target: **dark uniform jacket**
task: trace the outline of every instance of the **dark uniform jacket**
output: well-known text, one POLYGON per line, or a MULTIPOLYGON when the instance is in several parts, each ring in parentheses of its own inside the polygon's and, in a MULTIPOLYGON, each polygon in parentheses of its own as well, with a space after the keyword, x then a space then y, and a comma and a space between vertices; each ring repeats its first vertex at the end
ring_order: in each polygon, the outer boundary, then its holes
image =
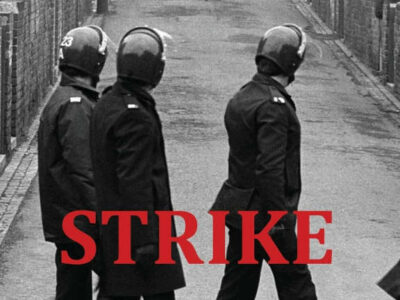
MULTIPOLYGON (((40 119, 40 125, 38 135, 39 167, 39 182, 43 227, 46 240, 54 242, 71 242, 64 234, 62 230, 62 222, 65 215, 75 210, 95 210, 95 200, 92 167, 90 153, 90 120, 92 112, 98 97, 97 91, 91 87, 76 81, 64 74, 60 84, 44 109, 40 119)), ((87 218, 76 218, 76 226, 90 234, 95 235, 95 226, 88 223, 87 218)))
MULTIPOLYGON (((140 246, 152 244, 158 244, 158 220, 155 216, 154 211, 169 211, 173 209, 171 203, 169 181, 161 124, 152 96, 144 90, 130 86, 125 88, 121 83, 117 82, 101 99, 95 109, 92 120, 91 137, 95 182, 99 211, 119 211, 123 210, 140 211, 148 211, 148 225, 141 225, 137 217, 132 217, 132 258, 135 259, 135 249, 140 246)), ((183 287, 185 284, 181 262, 176 245, 172 246, 172 257, 177 263, 173 265, 152 265, 148 268, 144 268, 139 265, 115 265, 114 261, 118 258, 118 219, 114 216, 107 225, 103 225, 100 230, 100 245, 102 254, 102 280, 105 284, 101 288, 105 295, 120 296, 133 296, 162 293, 183 287)))
POLYGON ((230 151, 229 158, 229 178, 223 185, 211 210, 226 210, 232 212, 227 218, 227 224, 235 228, 240 228, 241 218, 236 212, 249 210, 259 212, 256 218, 256 230, 261 230, 268 221, 267 211, 271 210, 286 211, 292 211, 298 208, 299 198, 301 189, 300 168, 300 125, 296 114, 294 102, 281 84, 262 74, 256 74, 253 79, 240 90, 230 101, 227 107, 225 117, 225 123, 229 138, 230 151))

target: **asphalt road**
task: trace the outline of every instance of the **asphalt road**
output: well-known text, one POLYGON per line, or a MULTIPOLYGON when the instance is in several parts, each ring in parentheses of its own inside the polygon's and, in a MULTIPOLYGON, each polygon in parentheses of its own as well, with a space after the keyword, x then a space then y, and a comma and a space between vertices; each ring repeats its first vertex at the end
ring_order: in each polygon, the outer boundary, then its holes
MULTIPOLYGON (((391 299, 374 284, 399 259, 400 239, 399 197, 400 193, 400 116, 382 104, 381 99, 373 99, 358 80, 348 71, 347 66, 337 59, 323 41, 331 37, 314 34, 312 26, 298 12, 290 0, 163 0, 132 1, 118 0, 106 20, 105 30, 116 43, 132 27, 145 24, 162 29, 173 36, 173 41, 168 44, 166 76, 154 94, 163 122, 175 209, 189 211, 197 216, 199 225, 198 233, 192 240, 201 258, 207 261, 212 257, 211 219, 207 212, 227 174, 227 141, 223 123, 223 113, 228 100, 255 72, 254 55, 259 38, 267 28, 290 21, 299 24, 309 32, 310 43, 307 60, 299 72, 296 81, 289 89, 297 105, 303 132, 302 165, 303 183, 301 210, 332 210, 334 223, 327 226, 318 218, 312 220, 314 232, 323 225, 326 229, 326 246, 312 243, 312 257, 319 258, 327 248, 333 249, 333 264, 310 266, 320 299, 380 300, 391 299)), ((54 292, 54 246, 44 242, 41 230, 37 181, 35 181, 0 252, 0 299, 52 299, 54 292)), ((177 292, 178 299, 215 299, 223 271, 223 266, 199 265, 184 265, 188 287, 177 292)), ((265 264, 257 299, 277 299, 272 275, 265 264)), ((115 55, 111 55, 104 72, 102 87, 113 82, 115 74, 115 55)), ((179 232, 183 229, 182 223, 178 222, 179 232)))

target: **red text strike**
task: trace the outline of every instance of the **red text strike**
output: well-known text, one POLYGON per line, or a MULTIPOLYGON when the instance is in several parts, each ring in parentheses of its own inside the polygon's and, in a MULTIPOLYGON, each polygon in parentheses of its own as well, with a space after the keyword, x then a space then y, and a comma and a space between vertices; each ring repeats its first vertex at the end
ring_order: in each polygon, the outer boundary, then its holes
MULTIPOLYGON (((155 264, 175 264, 171 252, 172 243, 178 244, 189 264, 204 264, 190 240, 197 232, 197 221, 194 215, 188 212, 180 211, 157 211, 159 227, 159 257, 155 264), (184 222, 186 228, 181 236, 172 235, 173 217, 181 218, 184 222)), ((269 211, 269 221, 259 233, 255 232, 254 218, 259 213, 255 211, 239 211, 242 218, 242 258, 238 264, 258 264, 254 252, 256 239, 268 255, 270 264, 289 264, 269 234, 287 212, 283 211, 269 211)), ((322 246, 325 242, 325 231, 323 227, 316 233, 310 233, 310 219, 314 216, 322 217, 328 225, 332 222, 332 211, 296 211, 298 231, 297 246, 297 259, 292 263, 297 264, 332 264, 332 250, 328 249, 323 257, 319 259, 311 259, 310 254, 310 239, 316 239, 322 246)), ((110 218, 118 218, 119 229, 118 236, 118 255, 115 259, 114 264, 136 264, 132 257, 132 222, 132 218, 138 218, 143 227, 148 224, 148 211, 103 211, 101 215, 103 227, 108 225, 110 218)), ((65 250, 61 254, 62 263, 66 264, 77 265, 87 264, 93 260, 96 254, 96 244, 93 238, 76 227, 74 221, 77 216, 85 216, 90 224, 96 224, 96 213, 92 211, 74 211, 65 216, 62 226, 64 232, 67 237, 84 248, 84 256, 79 259, 72 259, 65 250)), ((212 246, 213 256, 209 264, 228 264, 225 253, 225 219, 229 212, 225 211, 209 211, 213 220, 212 237, 212 246)))

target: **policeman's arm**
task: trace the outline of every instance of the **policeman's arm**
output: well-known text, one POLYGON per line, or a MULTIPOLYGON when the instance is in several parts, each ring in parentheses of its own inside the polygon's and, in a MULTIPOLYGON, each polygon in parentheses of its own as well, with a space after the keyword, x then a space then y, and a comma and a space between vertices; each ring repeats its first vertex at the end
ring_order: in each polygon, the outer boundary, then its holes
POLYGON ((95 194, 93 180, 93 173, 91 161, 89 136, 90 128, 90 118, 92 110, 91 106, 82 99, 81 102, 74 103, 70 102, 64 105, 60 112, 58 120, 58 130, 59 138, 62 149, 62 155, 65 162, 66 171, 70 178, 76 188, 76 191, 72 191, 80 194, 84 202, 82 209, 95 210, 96 206, 95 201, 95 194))
POLYGON ((272 210, 286 210, 285 202, 285 162, 287 142, 287 133, 288 123, 285 104, 276 103, 270 102, 266 102, 258 109, 257 116, 257 140, 258 152, 256 162, 256 189, 266 207, 272 210))
POLYGON ((158 242, 158 233, 155 227, 154 198, 152 183, 152 155, 154 143, 150 124, 147 116, 138 110, 131 111, 127 110, 114 127, 114 133, 116 141, 116 148, 117 160, 116 171, 118 179, 119 192, 123 203, 122 210, 148 211, 148 225, 142 227, 136 218, 132 218, 132 227, 135 244, 139 246, 158 242))

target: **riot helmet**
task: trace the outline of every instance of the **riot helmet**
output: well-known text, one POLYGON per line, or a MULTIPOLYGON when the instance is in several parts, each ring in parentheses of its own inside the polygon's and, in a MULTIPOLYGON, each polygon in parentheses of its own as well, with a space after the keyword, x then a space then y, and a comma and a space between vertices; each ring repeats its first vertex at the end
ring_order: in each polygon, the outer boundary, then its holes
POLYGON ((148 27, 136 27, 129 31, 125 35, 121 40, 117 56, 117 70, 118 78, 122 80, 132 81, 132 80, 148 84, 154 87, 158 85, 162 77, 165 66, 165 48, 163 39, 158 30, 148 27))
POLYGON ((104 66, 108 52, 107 47, 108 41, 108 37, 100 27, 93 25, 80 27, 71 30, 65 35, 60 45, 59 63, 59 67, 61 71, 65 70, 66 68, 70 68, 89 76, 97 81, 104 66))
POLYGON ((264 34, 259 43, 256 56, 256 64, 263 58, 270 60, 278 66, 284 75, 292 77, 304 60, 307 40, 306 35, 300 27, 294 24, 284 24, 284 25, 273 27, 264 34))

